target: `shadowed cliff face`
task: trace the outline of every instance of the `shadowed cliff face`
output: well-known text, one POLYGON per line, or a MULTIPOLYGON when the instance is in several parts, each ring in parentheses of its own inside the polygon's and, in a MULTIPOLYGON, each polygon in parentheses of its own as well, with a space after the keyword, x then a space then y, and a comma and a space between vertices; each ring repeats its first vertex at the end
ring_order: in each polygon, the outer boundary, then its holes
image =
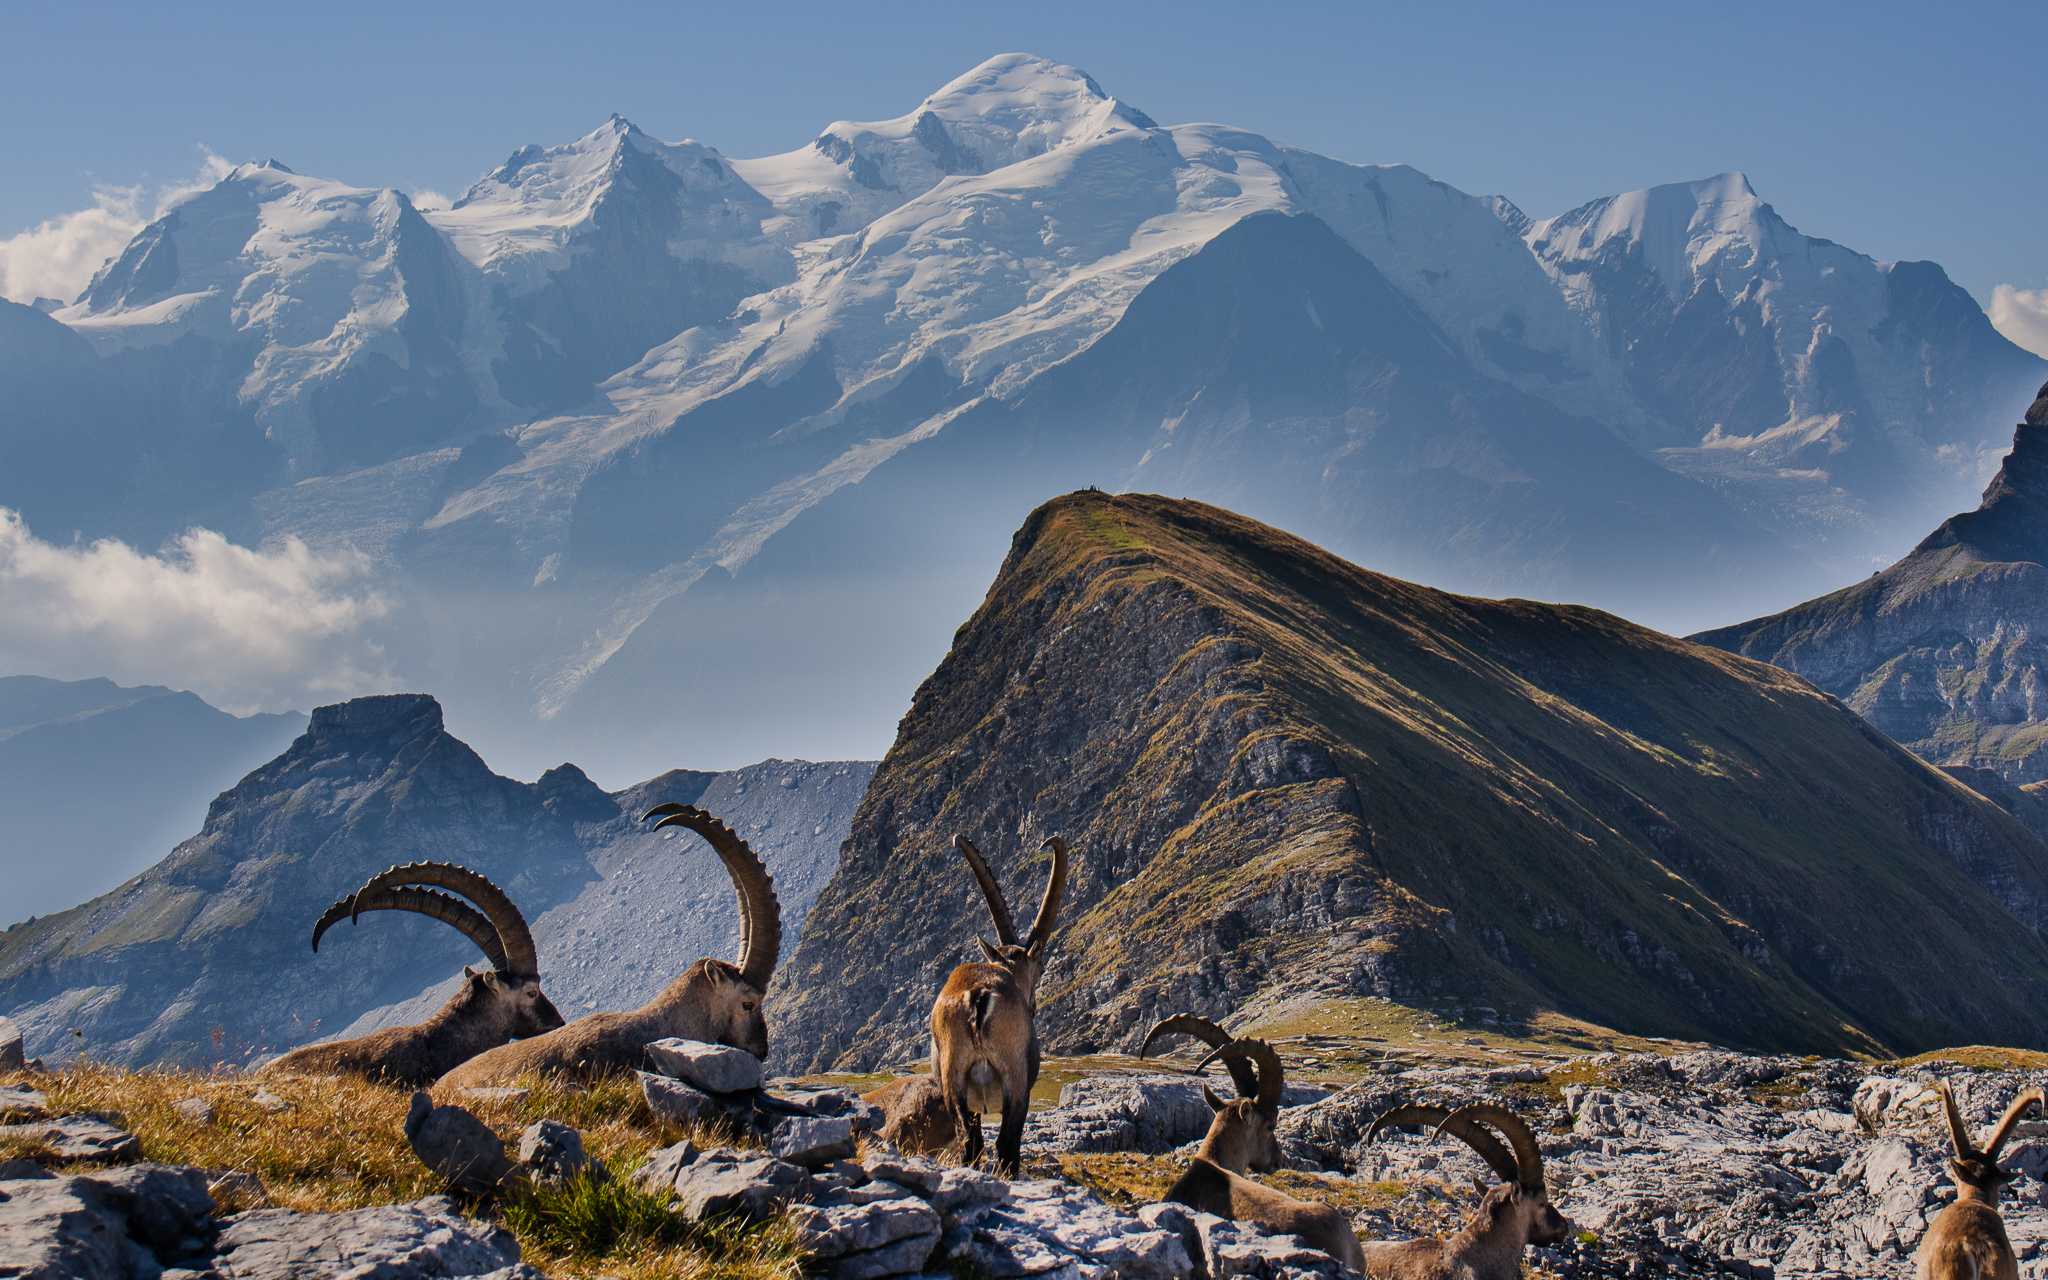
POLYGON ((1801 679, 1581 608, 1456 597, 1366 572, 1275 530, 1199 503, 1083 491, 1044 505, 1027 521, 987 599, 917 696, 854 821, 850 839, 769 999, 774 1061, 783 1068, 872 1067, 922 1055, 931 998, 989 918, 950 840, 963 831, 987 853, 1017 915, 1028 919, 1045 881, 1039 843, 1059 832, 1077 856, 1040 1002, 1040 1030, 1053 1052, 1135 1048, 1152 1019, 1185 1009, 1222 1017, 1273 1001, 1322 995, 1453 996, 1518 1009, 1544 1005, 1634 1031, 1805 1049, 1906 1048, 1988 1036, 2037 1041, 2048 959, 2040 938, 2048 851, 2006 814, 1916 760, 1801 679))
POLYGON ((2048 590, 2048 385, 2044 387, 2014 435, 2013 449, 1986 490, 1980 508, 1948 519, 1902 560, 1864 582, 1776 615, 1697 635, 1693 639, 1796 671, 1847 702, 1877 726, 1934 764, 1992 771, 2010 784, 2048 781, 2048 590))

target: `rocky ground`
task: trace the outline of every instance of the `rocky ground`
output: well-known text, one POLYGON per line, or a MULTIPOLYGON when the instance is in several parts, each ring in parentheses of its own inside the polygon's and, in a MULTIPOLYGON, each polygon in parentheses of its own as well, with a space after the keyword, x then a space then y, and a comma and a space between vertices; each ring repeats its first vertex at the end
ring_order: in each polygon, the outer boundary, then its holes
MULTIPOLYGON (((1395 1239, 1453 1231, 1474 1206, 1484 1165, 1461 1143, 1398 1133, 1363 1142, 1372 1119, 1396 1104, 1495 1102, 1519 1112, 1540 1137, 1552 1199, 1577 1228, 1569 1245, 1527 1253, 1530 1271, 1562 1277, 1708 1275, 1793 1279, 1906 1275, 1929 1222, 1955 1194, 1934 1082, 1947 1080, 1966 1119, 1982 1133, 2020 1088, 2048 1077, 2043 1055, 1979 1048, 1889 1064, 1756 1056, 1675 1044, 1656 1049, 1515 1059, 1481 1051, 1383 1060, 1353 1080, 1291 1085, 1279 1126, 1288 1168, 1264 1178, 1295 1195, 1338 1204, 1364 1239, 1395 1239)), ((838 1280, 946 1273, 1051 1280, 1349 1280, 1341 1266, 1297 1240, 1156 1203, 1209 1123, 1200 1083, 1155 1063, 1053 1063, 1050 1074, 1073 1074, 1027 1125, 1025 1178, 1011 1182, 890 1147, 870 1135, 880 1117, 847 1089, 821 1079, 762 1081, 755 1061, 740 1052, 676 1042, 636 1084, 658 1132, 692 1134, 590 1176, 624 1186, 692 1225, 754 1220, 791 1235, 790 1266, 838 1280)), ((539 1277, 477 1181, 574 1177, 584 1157, 574 1128, 535 1120, 513 1149, 459 1103, 489 1115, 512 1097, 415 1098, 404 1130, 415 1157, 455 1195, 321 1214, 263 1205, 260 1188, 165 1162, 107 1113, 53 1116, 31 1073, 0 1093, 0 1142, 36 1155, 0 1165, 0 1275, 316 1275, 539 1277)), ((2015 1174, 2003 1211, 2025 1278, 2048 1280, 2048 1118, 2023 1121, 2002 1160, 2015 1174)), ((547 1274, 615 1274, 608 1270, 550 1263, 547 1274)), ((1329 1053, 1290 1040, 1289 1057, 1329 1053)), ((260 1088, 252 1106, 289 1105, 260 1088)))

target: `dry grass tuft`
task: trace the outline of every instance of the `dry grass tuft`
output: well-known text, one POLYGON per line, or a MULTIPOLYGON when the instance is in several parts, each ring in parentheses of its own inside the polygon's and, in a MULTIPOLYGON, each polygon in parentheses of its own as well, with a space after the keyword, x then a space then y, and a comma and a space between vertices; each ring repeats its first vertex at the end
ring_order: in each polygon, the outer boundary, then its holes
MULTIPOLYGON (((344 1077, 247 1077, 176 1070, 126 1071, 87 1062, 52 1073, 10 1078, 44 1091, 53 1114, 112 1112, 141 1140, 146 1160, 252 1173, 262 1180, 272 1206, 325 1213, 445 1194, 447 1186, 416 1159, 402 1131, 413 1089, 344 1077), (212 1120, 194 1124, 175 1111, 176 1102, 201 1097, 213 1106, 212 1120), (250 1100, 264 1088, 291 1104, 287 1110, 269 1114, 250 1100)), ((520 1239, 524 1259, 552 1275, 630 1280, 800 1280, 800 1259, 787 1223, 692 1225, 666 1212, 663 1202, 615 1181, 606 1187, 520 1188, 498 1202, 463 1200, 469 1213, 501 1219, 520 1239)), ((650 1113, 632 1076, 589 1085, 526 1079, 527 1097, 513 1102, 455 1097, 437 1099, 469 1109, 516 1149, 519 1131, 540 1118, 557 1119, 582 1131, 587 1150, 620 1176, 633 1170, 653 1151, 688 1136, 700 1146, 733 1145, 731 1134, 689 1130, 660 1122, 650 1113)), ((58 1165, 53 1151, 5 1149, 0 1158, 22 1155, 58 1165)))

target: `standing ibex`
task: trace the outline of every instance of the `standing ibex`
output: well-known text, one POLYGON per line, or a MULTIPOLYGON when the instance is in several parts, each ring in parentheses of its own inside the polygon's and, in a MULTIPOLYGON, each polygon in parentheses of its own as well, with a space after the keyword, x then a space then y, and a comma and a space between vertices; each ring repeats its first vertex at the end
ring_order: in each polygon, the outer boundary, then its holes
POLYGON ((663 816, 656 829, 681 824, 703 836, 721 858, 735 886, 741 909, 741 933, 737 963, 702 958, 634 1013, 593 1013, 547 1034, 486 1052, 444 1075, 435 1087, 460 1088, 513 1079, 529 1073, 592 1079, 647 1066, 645 1045, 659 1039, 679 1037, 739 1047, 765 1059, 769 1047, 762 1001, 780 949, 779 905, 770 875, 748 844, 715 817, 693 807, 668 802, 649 811, 642 819, 663 816))
POLYGON ((1439 1106, 1415 1105, 1394 1108, 1377 1118, 1367 1132, 1367 1143, 1389 1127, 1426 1125, 1464 1140, 1504 1182, 1485 1193, 1477 1210, 1459 1233, 1447 1239, 1432 1238, 1366 1244, 1363 1271, 1389 1280, 1518 1280, 1525 1245, 1563 1242, 1571 1225, 1548 1201, 1540 1149, 1529 1127, 1510 1111, 1493 1104, 1475 1104, 1451 1111, 1439 1106), (1484 1125, 1500 1131, 1512 1148, 1512 1154, 1484 1125))
POLYGON ((314 926, 311 943, 315 952, 325 931, 345 917, 353 922, 362 912, 385 910, 413 911, 451 923, 481 948, 493 967, 481 972, 466 968, 462 985, 439 1011, 422 1024, 390 1028, 360 1038, 299 1048, 271 1063, 268 1071, 311 1074, 357 1074, 411 1084, 427 1084, 464 1061, 516 1037, 539 1036, 565 1022, 539 986, 534 943, 523 916, 505 893, 480 874, 456 865, 424 862, 394 867, 370 879, 359 891, 331 905, 314 926), (420 885, 450 889, 482 907, 482 913, 465 901, 420 885))
POLYGON ((2045 1102, 2040 1087, 2025 1088, 2007 1108, 1984 1149, 1975 1148, 1946 1081, 1935 1086, 1943 1102, 1955 1154, 1948 1164, 1959 1188, 1956 1200, 1936 1217, 1924 1238, 1917 1257, 1917 1277, 1926 1280, 2018 1280, 2017 1261, 1996 1205, 2003 1185, 2017 1176, 1998 1167, 1997 1156, 2028 1107, 2045 1102))
POLYGON ((1057 835, 1045 841, 1054 861, 1041 906, 1029 937, 1020 944, 1002 892, 975 847, 962 835, 955 842, 985 895, 998 936, 998 945, 977 938, 989 961, 959 965, 951 974, 934 1005, 930 1019, 932 1072, 965 1139, 963 1165, 973 1167, 983 1150, 982 1113, 1000 1108, 1002 1118, 996 1148, 999 1173, 1015 1178, 1020 1168, 1022 1131, 1041 1061, 1035 1026, 1035 994, 1062 897, 1069 856, 1064 842, 1057 835))
POLYGON ((1262 1040, 1235 1039, 1214 1022, 1183 1013, 1154 1026, 1139 1054, 1142 1058, 1156 1038, 1175 1033, 1194 1035, 1215 1047, 1196 1069, 1220 1058, 1230 1071, 1241 1096, 1227 1104, 1205 1085, 1204 1098, 1216 1114, 1186 1173, 1165 1193, 1164 1200, 1237 1221, 1251 1222, 1271 1232, 1300 1236, 1308 1244, 1357 1269, 1365 1269, 1358 1240, 1341 1211, 1327 1204, 1298 1199, 1242 1176, 1249 1171, 1266 1172, 1279 1166, 1282 1156, 1275 1128, 1284 1086, 1284 1069, 1275 1051, 1262 1040))

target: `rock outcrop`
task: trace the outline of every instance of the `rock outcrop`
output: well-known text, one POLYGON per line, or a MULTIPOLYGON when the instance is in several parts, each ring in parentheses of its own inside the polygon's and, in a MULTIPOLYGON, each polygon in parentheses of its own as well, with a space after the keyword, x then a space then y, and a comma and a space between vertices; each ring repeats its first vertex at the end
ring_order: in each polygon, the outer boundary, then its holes
POLYGON ((80 1052, 122 1064, 237 1062, 333 1034, 355 1035, 424 1018, 442 1003, 478 952, 454 931, 435 921, 390 912, 329 931, 317 956, 307 946, 312 923, 324 908, 391 864, 425 860, 462 862, 506 888, 532 924, 547 992, 565 1015, 638 1006, 699 957, 734 955, 739 925, 730 882, 716 856, 697 837, 647 830, 637 819, 658 800, 707 805, 750 839, 776 877, 786 931, 792 935, 825 877, 872 765, 771 761, 721 775, 678 770, 611 794, 568 764, 529 784, 500 776, 443 726, 440 704, 424 694, 369 697, 315 710, 305 735, 214 801, 202 830, 145 873, 91 903, 0 932, 0 1009, 23 1029, 28 1054, 61 1063, 80 1052))
POLYGON ((1842 699, 1895 739, 1935 764, 1988 771, 2012 786, 2048 781, 2048 596, 2048 385, 2013 436, 2013 446, 1976 510, 1949 518, 1905 557, 1865 581, 1775 615, 1699 634, 1691 638, 1794 671, 1842 699))
POLYGON ((1061 833, 1076 857, 1038 1009, 1049 1051, 1133 1050, 1155 1019, 1185 1010, 1225 1019, 1258 1001, 1325 996, 1458 997, 1512 1010, 1551 1006, 1604 1025, 1730 1044, 1867 1051, 1986 1039, 2037 1044, 2048 987, 2048 850, 2008 815, 1899 748, 1803 679, 1582 608, 1456 597, 1367 572, 1274 529, 1192 501, 1082 491, 1044 505, 1025 524, 985 602, 917 695, 854 821, 849 844, 768 998, 774 1065, 869 1069, 922 1056, 931 998, 987 919, 952 837, 975 838, 1013 902, 1036 901, 1040 841, 1061 833))

